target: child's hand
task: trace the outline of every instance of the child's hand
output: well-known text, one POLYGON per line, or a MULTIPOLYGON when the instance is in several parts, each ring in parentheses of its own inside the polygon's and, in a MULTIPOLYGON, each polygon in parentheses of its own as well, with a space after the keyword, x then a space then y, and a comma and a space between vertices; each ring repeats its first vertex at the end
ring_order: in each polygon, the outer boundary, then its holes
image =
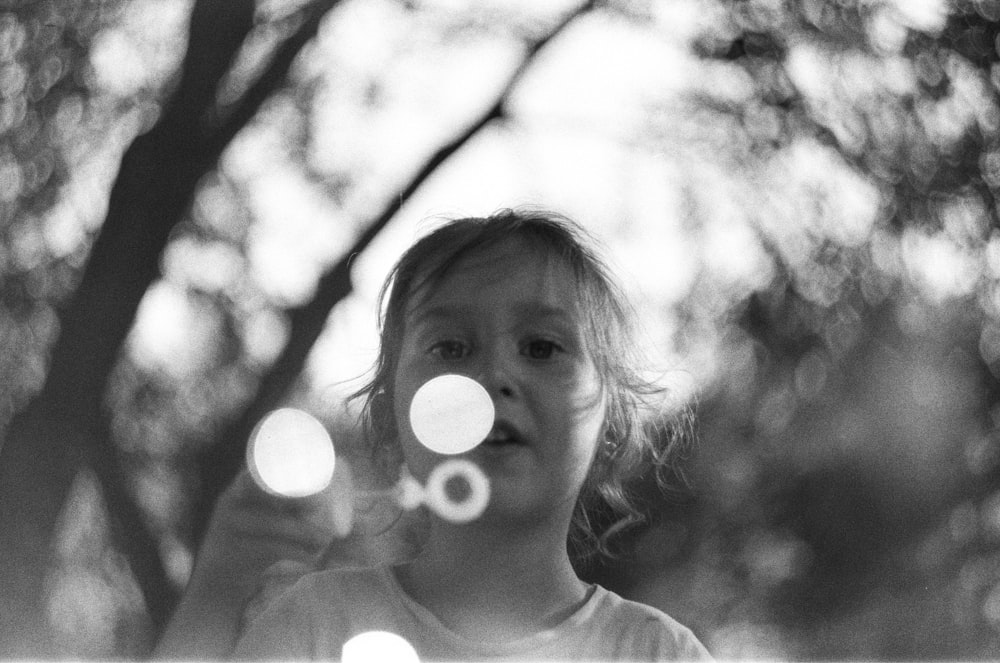
POLYGON ((309 497, 290 498, 273 495, 260 488, 245 469, 218 499, 197 557, 193 573, 180 603, 154 653, 157 658, 221 658, 229 655, 235 642, 245 606, 260 587, 264 571, 279 561, 301 568, 303 573, 314 568, 322 552, 331 548, 331 541, 344 540, 352 529, 353 489, 348 464, 339 458, 334 478, 326 489, 309 497))
POLYGON ((262 572, 277 561, 291 561, 309 565, 314 564, 322 552, 336 539, 345 539, 352 529, 353 511, 353 484, 346 460, 338 459, 334 477, 327 488, 311 496, 291 498, 274 495, 260 488, 247 471, 241 472, 217 502, 198 556, 192 583, 201 575, 209 575, 208 582, 221 581, 254 588, 262 572))

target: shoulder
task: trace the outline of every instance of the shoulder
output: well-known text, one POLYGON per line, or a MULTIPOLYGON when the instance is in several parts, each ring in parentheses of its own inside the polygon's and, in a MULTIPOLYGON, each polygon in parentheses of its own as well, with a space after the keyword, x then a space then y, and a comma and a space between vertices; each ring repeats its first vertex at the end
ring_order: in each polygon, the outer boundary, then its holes
POLYGON ((292 599, 303 600, 322 591, 324 584, 329 585, 336 584, 338 576, 323 577, 324 571, 319 571, 304 563, 283 560, 274 564, 263 573, 260 585, 254 595, 245 607, 243 617, 243 624, 251 622, 279 598, 287 595, 291 598, 285 600, 285 604, 294 603, 292 599))
POLYGON ((353 614, 361 614, 365 609, 380 610, 387 604, 397 603, 390 569, 386 567, 316 570, 273 578, 271 587, 265 586, 254 600, 257 609, 245 612, 245 623, 251 626, 257 621, 272 618, 276 615, 286 615, 300 623, 318 620, 325 622, 343 612, 349 605, 353 614))
POLYGON ((332 641, 351 630, 358 606, 370 607, 387 601, 378 601, 378 595, 385 592, 384 569, 338 569, 282 574, 282 569, 275 569, 272 575, 273 586, 255 599, 256 606, 252 611, 250 605, 245 615, 244 626, 236 648, 236 658, 245 660, 276 659, 309 659, 317 657, 339 656, 341 640, 332 641))
POLYGON ((251 599, 244 612, 244 624, 251 627, 261 622, 287 621, 303 625, 308 621, 301 619, 301 614, 314 614, 330 604, 330 597, 343 596, 345 588, 355 584, 353 577, 356 573, 339 571, 319 571, 289 566, 279 563, 266 571, 259 592, 251 599))
POLYGON ((318 606, 347 601, 358 595, 368 597, 387 591, 389 587, 386 568, 343 568, 311 571, 278 580, 276 586, 271 588, 267 598, 265 608, 276 602, 282 602, 287 605, 304 605, 314 608, 318 606))
POLYGON ((711 655, 690 629, 657 608, 624 598, 615 593, 598 586, 595 591, 596 604, 593 619, 611 633, 619 633, 620 645, 637 660, 711 660, 711 655))

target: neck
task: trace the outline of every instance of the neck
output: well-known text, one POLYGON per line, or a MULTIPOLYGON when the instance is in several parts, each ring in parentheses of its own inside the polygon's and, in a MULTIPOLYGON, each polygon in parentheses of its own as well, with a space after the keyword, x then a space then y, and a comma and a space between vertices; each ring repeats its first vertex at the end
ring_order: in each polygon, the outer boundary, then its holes
POLYGON ((400 570, 398 576, 405 590, 453 630, 486 641, 492 638, 508 639, 513 635, 525 635, 556 624, 570 614, 586 596, 586 589, 573 570, 566 548, 566 531, 557 527, 554 532, 545 524, 527 531, 517 527, 503 528, 493 524, 454 525, 434 519, 425 547, 415 561, 400 570))

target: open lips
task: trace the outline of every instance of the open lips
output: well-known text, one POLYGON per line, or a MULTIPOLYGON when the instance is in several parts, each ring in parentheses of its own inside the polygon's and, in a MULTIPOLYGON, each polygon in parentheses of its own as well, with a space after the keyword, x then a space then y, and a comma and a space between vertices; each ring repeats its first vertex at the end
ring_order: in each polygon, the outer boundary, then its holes
POLYGON ((483 444, 493 447, 499 447, 509 445, 520 445, 525 444, 525 441, 518 431, 509 423, 502 421, 497 421, 487 436, 483 441, 483 444))

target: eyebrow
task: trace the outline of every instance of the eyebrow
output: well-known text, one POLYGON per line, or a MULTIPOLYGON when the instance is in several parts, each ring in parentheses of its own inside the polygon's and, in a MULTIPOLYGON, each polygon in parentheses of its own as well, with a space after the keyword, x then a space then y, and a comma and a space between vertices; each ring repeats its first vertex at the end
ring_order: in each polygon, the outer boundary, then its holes
MULTIPOLYGON (((472 315, 472 307, 459 304, 442 304, 413 311, 413 322, 417 324, 442 320, 448 320, 472 315)), ((572 324, 573 316, 564 307, 546 305, 535 302, 524 302, 516 306, 516 311, 519 316, 526 319, 550 319, 567 324, 572 324)))
POLYGON ((417 324, 461 317, 471 314, 471 311, 469 307, 457 305, 438 305, 430 307, 416 307, 411 313, 413 319, 413 323, 417 324))
POLYGON ((518 313, 525 317, 549 319, 570 323, 574 322, 572 314, 562 307, 533 303, 524 303, 518 307, 518 313))

